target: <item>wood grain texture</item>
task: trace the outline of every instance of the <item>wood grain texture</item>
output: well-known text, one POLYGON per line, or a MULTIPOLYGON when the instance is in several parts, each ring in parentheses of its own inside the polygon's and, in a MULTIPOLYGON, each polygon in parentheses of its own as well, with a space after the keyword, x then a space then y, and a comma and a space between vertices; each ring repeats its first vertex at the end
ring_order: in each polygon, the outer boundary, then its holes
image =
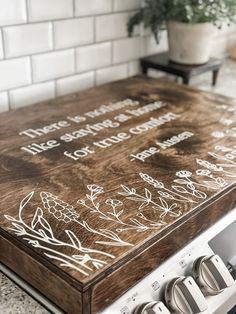
POLYGON ((0 258, 1 262, 8 267, 29 284, 35 289, 60 307, 64 312, 72 314, 78 314, 82 313, 82 294, 78 290, 74 288, 65 281, 60 278, 57 274, 53 274, 48 268, 44 266, 36 260, 32 258, 20 248, 14 245, 9 241, 0 236, 0 258))
POLYGON ((211 226, 227 213, 236 207, 236 188, 231 188, 226 195, 220 196, 208 206, 202 208, 196 213, 192 213, 191 217, 185 220, 183 224, 178 224, 170 229, 168 234, 164 234, 151 245, 129 259, 126 264, 114 271, 94 286, 92 294, 92 313, 96 313, 113 302, 125 292, 139 281, 150 273, 155 269, 163 262, 177 252, 184 246, 193 240, 197 236, 211 226), (227 201, 227 206, 224 205, 227 201))
MULTIPOLYGON (((31 272, 40 273, 40 267, 47 269, 52 275, 68 284, 68 290, 81 292, 82 312, 86 313, 98 311, 139 280, 200 232, 210 226, 232 208, 235 196, 236 160, 236 105, 234 101, 225 97, 203 92, 177 85, 141 77, 136 77, 99 87, 0 115, 0 187, 2 196, 0 202, 0 233, 4 251, 1 261, 5 263, 16 255, 26 259, 31 272), (130 282, 118 283, 115 276, 130 273, 130 282), (135 262, 142 270, 135 275, 132 271, 135 262), (225 204, 224 210, 216 205, 223 200, 225 204), (9 244, 18 248, 16 253, 8 248, 9 244), (154 245, 160 247, 159 252, 152 253, 154 245), (181 236, 186 229, 189 238, 181 236), (67 140, 72 134, 75 138, 67 140), (103 291, 106 297, 103 301, 103 291)), ((31 280, 22 266, 8 264, 27 281, 31 280)), ((60 288, 54 283, 55 295, 48 296, 62 307, 63 299, 59 300, 60 288)), ((49 294, 40 282, 42 293, 49 294)), ((32 285, 38 284, 32 279, 32 285)))

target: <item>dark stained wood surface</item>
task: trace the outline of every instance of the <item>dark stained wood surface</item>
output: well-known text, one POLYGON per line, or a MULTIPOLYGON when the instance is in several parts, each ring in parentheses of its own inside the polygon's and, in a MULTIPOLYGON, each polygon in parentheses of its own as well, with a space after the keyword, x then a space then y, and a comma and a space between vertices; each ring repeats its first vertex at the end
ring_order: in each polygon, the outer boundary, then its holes
POLYGON ((73 296, 78 295, 77 302, 81 303, 81 313, 95 313, 117 297, 199 233, 207 228, 235 206, 236 150, 236 102, 225 97, 202 92, 177 85, 141 77, 137 77, 109 84, 83 92, 0 115, 0 233, 1 241, 0 260, 69 313, 76 313, 75 308, 67 309, 72 299, 63 298, 59 282, 66 282, 73 296), (54 290, 37 279, 42 269, 48 269, 54 290), (80 137, 69 142, 65 142, 72 133, 80 137), (15 257, 26 264, 27 268, 13 262, 15 257), (101 105, 105 105, 98 116, 92 117, 101 105), (133 273, 134 265, 142 270, 133 273), (77 116, 76 123, 70 119, 77 116), (131 275, 122 283, 127 274, 131 275))

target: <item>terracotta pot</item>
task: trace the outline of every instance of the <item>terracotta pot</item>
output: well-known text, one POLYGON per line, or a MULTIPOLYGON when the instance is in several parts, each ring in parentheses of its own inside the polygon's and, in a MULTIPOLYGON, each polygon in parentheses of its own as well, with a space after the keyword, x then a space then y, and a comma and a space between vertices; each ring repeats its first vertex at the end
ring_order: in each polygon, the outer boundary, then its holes
POLYGON ((208 62, 211 53, 211 49, 213 40, 215 33, 215 27, 210 23, 206 23, 192 24, 184 23, 173 21, 169 21, 167 24, 168 35, 169 49, 169 56, 170 60, 178 63, 185 64, 190 64, 194 65, 201 64, 208 62))

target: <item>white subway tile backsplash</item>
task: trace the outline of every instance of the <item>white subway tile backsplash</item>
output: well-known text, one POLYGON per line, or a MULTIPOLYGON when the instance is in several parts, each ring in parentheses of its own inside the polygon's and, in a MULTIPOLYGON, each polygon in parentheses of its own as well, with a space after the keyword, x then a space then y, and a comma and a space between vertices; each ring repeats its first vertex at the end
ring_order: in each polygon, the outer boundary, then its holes
POLYGON ((99 85, 114 81, 127 78, 128 76, 128 65, 126 64, 119 64, 121 65, 117 65, 102 69, 97 70, 96 73, 96 85, 99 85))
POLYGON ((141 38, 139 37, 132 37, 134 38, 129 38, 118 40, 114 42, 113 53, 113 61, 114 63, 118 63, 132 60, 136 59, 140 57, 142 52, 142 45, 141 38))
POLYGON ((121 11, 137 9, 141 7, 141 0, 114 0, 114 11, 121 11))
POLYGON ((76 50, 77 68, 77 72, 82 72, 103 67, 104 67, 111 64, 112 58, 111 44, 112 43, 108 42, 104 43, 92 45, 81 47, 76 50))
POLYGON ((33 85, 26 87, 21 88, 10 91, 10 104, 11 109, 15 109, 20 107, 29 105, 40 102, 46 100, 51 99, 55 97, 55 83, 53 82, 48 82, 46 83, 45 83, 33 85))
POLYGON ((3 50, 4 46, 2 33, 0 29, 0 59, 3 59, 4 58, 4 54, 3 50))
POLYGON ((8 111, 9 109, 9 105, 8 96, 7 92, 3 92, 1 93, 0 94, 0 113, 3 112, 8 111))
MULTIPOLYGON (((75 0, 76 14, 76 16, 80 16, 91 15, 99 14, 108 13, 112 11, 112 0, 75 0)), ((120 0, 123 1, 125 0, 120 0)))
POLYGON ((57 95, 64 95, 83 90, 94 86, 94 73, 95 72, 91 71, 86 73, 85 73, 65 78, 57 80, 57 95))
POLYGON ((105 15, 96 17, 95 25, 96 33, 96 41, 102 41, 116 39, 118 38, 127 37, 127 27, 126 25, 128 20, 129 14, 127 13, 119 13, 117 14, 105 15))
POLYGON ((31 80, 30 63, 29 57, 24 57, 26 58, 20 58, 8 60, 5 60, 0 62, 0 91, 1 91, 26 85, 31 84, 31 80))
POLYGON ((226 36, 219 36, 221 37, 216 37, 214 41, 213 40, 212 51, 211 55, 217 58, 221 58, 225 57, 227 52, 228 42, 226 36))
POLYGON ((139 60, 137 60, 129 62, 128 67, 128 74, 129 78, 130 76, 134 76, 140 74, 141 70, 140 69, 140 64, 139 60))
MULTIPOLYGON (((167 34, 163 31, 159 45, 156 43, 150 29, 144 29, 143 25, 136 25, 132 39, 127 36, 127 21, 142 5, 143 0, 0 0, 0 111, 18 107, 54 97, 54 96, 67 94, 93 86, 95 82, 101 84, 139 74, 140 72, 139 57, 146 56, 168 50, 167 34)), ((217 33, 213 47, 213 55, 221 57, 236 43, 235 25, 229 27, 225 25, 217 33)))
POLYGON ((149 36, 143 37, 143 50, 142 55, 149 55, 157 53, 168 50, 168 45, 167 34, 165 30, 164 32, 162 32, 159 43, 157 43, 153 35, 149 36))
POLYGON ((36 24, 31 24, 16 26, 12 26, 4 28, 3 32, 4 36, 5 49, 6 57, 13 57, 42 52, 47 51, 52 49, 52 27, 51 23, 38 23, 36 24))
POLYGON ((73 15, 73 0, 28 0, 28 4, 29 20, 32 21, 40 21, 58 19, 72 17, 73 15))
POLYGON ((73 47, 75 46, 88 44, 93 42, 94 38, 94 32, 93 19, 94 18, 91 17, 87 18, 83 18, 71 19, 60 21, 55 22, 54 24, 55 46, 56 49, 62 48, 73 47))
POLYGON ((25 0, 0 0, 0 26, 15 24, 25 23, 26 21, 26 7, 25 0))
POLYGON ((227 51, 229 51, 234 47, 236 46, 236 32, 234 33, 233 33, 228 37, 227 44, 227 51))
POLYGON ((34 82, 40 82, 57 78, 73 74, 75 69, 74 55, 74 51, 71 49, 65 50, 54 52, 38 55, 32 57, 32 62, 33 78, 34 82))

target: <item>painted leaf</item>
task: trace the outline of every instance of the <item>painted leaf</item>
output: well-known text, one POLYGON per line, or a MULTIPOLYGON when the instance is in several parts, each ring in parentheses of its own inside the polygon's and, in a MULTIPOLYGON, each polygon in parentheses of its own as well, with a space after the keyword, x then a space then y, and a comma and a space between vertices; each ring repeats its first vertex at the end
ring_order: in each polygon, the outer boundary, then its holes
POLYGON ((25 198, 24 197, 20 204, 19 213, 19 217, 21 217, 22 211, 24 208, 28 203, 31 199, 34 194, 34 191, 30 192, 25 198))
POLYGON ((32 229, 34 229, 36 225, 39 221, 39 216, 42 216, 43 214, 43 212, 41 208, 37 208, 36 212, 35 213, 32 221, 31 224, 32 229))
POLYGON ((178 213, 172 212, 170 214, 171 217, 179 217, 180 216, 182 212, 180 210, 178 213))
POLYGON ((177 186, 173 185, 172 188, 176 191, 180 193, 181 193, 185 194, 189 192, 185 189, 185 188, 181 186, 177 186))
POLYGON ((44 230, 43 229, 39 229, 38 232, 42 235, 44 239, 47 239, 48 237, 44 230))
POLYGON ((122 241, 118 235, 112 231, 107 229, 100 229, 101 232, 105 235, 114 240, 118 241, 122 241))
POLYGON ((19 231, 24 232, 25 231, 24 227, 17 223, 13 222, 12 225, 19 231))
MULTIPOLYGON (((222 168, 235 168, 236 166, 236 164, 230 164, 232 163, 227 164, 217 163, 217 167, 218 166, 222 168)), ((218 171, 223 171, 223 169, 222 169, 218 171)))
POLYGON ((117 217, 119 217, 123 214, 124 210, 122 210, 117 213, 117 217))
POLYGON ((123 185, 121 185, 122 188, 125 192, 130 193, 131 193, 131 191, 127 186, 123 185))
POLYGON ((14 221, 17 222, 18 220, 13 217, 8 215, 4 215, 5 218, 10 221, 14 221))
POLYGON ((221 186, 226 186, 227 184, 225 180, 223 178, 219 177, 216 179, 216 182, 221 186))
POLYGON ((170 206, 170 210, 172 210, 176 208, 177 206, 177 204, 175 203, 170 206))
POLYGON ((188 189, 192 191, 196 190, 195 186, 193 185, 195 184, 189 183, 186 185, 188 189))
POLYGON ((205 199, 207 196, 205 193, 198 190, 194 190, 196 191, 193 191, 193 195, 198 198, 205 199))
POLYGON ((219 184, 217 182, 211 181, 203 181, 204 184, 208 186, 207 187, 214 189, 219 189, 219 184))
POLYGON ((74 246, 80 249, 81 247, 81 243, 77 236, 70 230, 65 230, 66 234, 67 234, 71 241, 74 246))
POLYGON ((187 184, 190 182, 188 180, 182 179, 176 179, 173 181, 179 184, 187 184))
POLYGON ((136 196, 138 197, 133 197, 131 196, 127 198, 130 200, 136 201, 140 202, 141 200, 143 202, 145 198, 141 197, 136 196))
POLYGON ((152 195, 150 191, 146 188, 145 189, 145 195, 148 200, 151 200, 152 199, 152 195))
POLYGON ((143 209, 144 208, 149 205, 149 202, 144 202, 139 206, 139 210, 143 209))
POLYGON ((44 217, 40 216, 38 216, 38 220, 42 227, 47 231, 48 231, 51 236, 53 236, 53 233, 50 225, 44 217))
POLYGON ((160 198, 159 199, 160 201, 163 207, 163 208, 168 209, 169 209, 169 205, 168 204, 164 199, 160 198))

